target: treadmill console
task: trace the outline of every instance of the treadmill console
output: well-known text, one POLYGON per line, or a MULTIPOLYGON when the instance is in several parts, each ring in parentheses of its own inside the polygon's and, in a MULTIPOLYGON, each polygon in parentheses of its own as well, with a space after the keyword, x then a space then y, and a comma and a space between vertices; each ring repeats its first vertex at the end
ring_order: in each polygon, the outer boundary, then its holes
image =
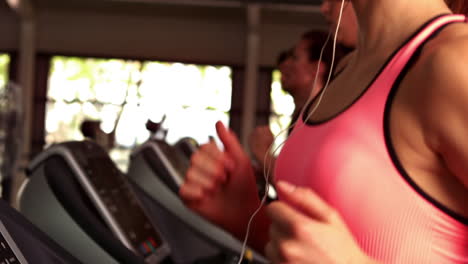
POLYGON ((173 167, 177 172, 179 178, 182 179, 185 177, 185 174, 188 169, 190 165, 190 161, 191 160, 186 157, 184 152, 175 147, 170 145, 164 141, 156 141, 157 145, 157 146, 160 150, 162 152, 157 154, 162 154, 164 155, 159 158, 165 159, 163 158, 167 158, 167 162, 169 162, 169 166, 173 167))
POLYGON ((126 177, 115 165, 104 150, 96 144, 90 141, 72 142, 62 143, 61 153, 65 154, 65 158, 77 176, 79 182, 94 204, 100 216, 107 224, 120 241, 137 254, 144 257, 147 263, 158 263, 163 259, 169 255, 169 248, 163 241, 159 233, 151 223, 128 183, 126 177))
POLYGON ((183 182, 187 171, 190 165, 190 159, 178 148, 170 145, 164 141, 160 140, 151 140, 142 145, 135 153, 142 153, 148 164, 153 167, 154 171, 156 171, 158 176, 162 180, 176 193, 178 192, 180 186, 183 182))
POLYGON ((191 155, 195 152, 196 152, 199 147, 198 142, 194 139, 189 137, 185 137, 185 138, 180 139, 174 146, 178 149, 183 152, 188 160, 190 160, 191 155))

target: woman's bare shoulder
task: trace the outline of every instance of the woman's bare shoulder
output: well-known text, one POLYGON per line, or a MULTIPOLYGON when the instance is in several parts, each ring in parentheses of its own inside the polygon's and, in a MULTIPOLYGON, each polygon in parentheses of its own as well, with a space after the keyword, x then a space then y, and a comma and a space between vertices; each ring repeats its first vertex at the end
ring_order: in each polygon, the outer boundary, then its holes
POLYGON ((417 113, 426 120, 442 120, 448 116, 454 114, 461 114, 468 117, 468 26, 462 27, 453 27, 448 31, 444 31, 426 45, 423 50, 419 59, 415 66, 409 87, 415 91, 419 96, 412 106, 417 113))
POLYGON ((440 62, 439 60, 454 59, 452 56, 458 54, 466 57, 468 50, 468 23, 460 23, 449 26, 446 30, 444 30, 441 32, 431 41, 427 44, 423 51, 423 55, 425 53, 430 60, 436 60, 440 62))
POLYGON ((423 77, 422 79, 430 83, 437 83, 442 80, 445 83, 451 79, 460 81, 460 78, 464 77, 468 71, 468 24, 458 24, 451 26, 437 35, 434 39, 427 43, 422 51, 421 56, 418 63, 417 62, 418 71, 423 77))

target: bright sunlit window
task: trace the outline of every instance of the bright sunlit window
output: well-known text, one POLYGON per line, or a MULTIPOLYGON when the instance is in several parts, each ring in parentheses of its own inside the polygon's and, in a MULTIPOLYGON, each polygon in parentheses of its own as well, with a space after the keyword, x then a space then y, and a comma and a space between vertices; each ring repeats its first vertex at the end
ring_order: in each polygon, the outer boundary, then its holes
MULTIPOLYGON (((11 125, 13 124, 7 122, 9 119, 5 117, 8 112, 12 110, 10 107, 12 102, 10 101, 11 99, 8 95, 7 90, 5 90, 5 86, 8 81, 8 77, 10 58, 8 54, 4 54, 0 53, 0 136, 1 140, 0 147, 0 180, 7 176, 11 176, 11 174, 15 169, 13 166, 17 153, 15 150, 17 146, 15 142, 11 140, 15 132, 17 132, 16 127, 11 125)), ((2 190, 0 185, 0 187, 0 197, 2 190)))
POLYGON ((291 122, 291 117, 294 111, 295 107, 294 102, 292 96, 287 93, 282 89, 280 79, 281 75, 279 71, 275 70, 273 74, 271 89, 271 109, 272 113, 270 116, 270 122, 269 120, 270 129, 275 137, 275 143, 273 149, 277 149, 276 153, 275 151, 276 156, 279 152, 281 144, 285 141, 288 135, 288 128, 291 122))
POLYGON ((84 119, 101 120, 101 129, 108 133, 115 131, 115 148, 110 154, 121 168, 125 168, 131 149, 148 139, 149 133, 145 127, 146 121, 160 122, 165 117, 162 128, 167 130, 166 139, 169 143, 174 143, 184 137, 192 137, 200 143, 206 143, 210 135, 216 136, 214 123, 219 120, 228 125, 232 91, 231 70, 228 66, 211 66, 174 63, 132 61, 127 60, 65 57, 53 57, 52 67, 49 79, 48 100, 46 115, 46 143, 51 143, 69 140, 81 140, 83 137, 79 128, 84 119))
POLYGON ((0 53, 0 87, 4 87, 4 86, 8 80, 8 73, 10 58, 8 54, 4 54, 0 53))

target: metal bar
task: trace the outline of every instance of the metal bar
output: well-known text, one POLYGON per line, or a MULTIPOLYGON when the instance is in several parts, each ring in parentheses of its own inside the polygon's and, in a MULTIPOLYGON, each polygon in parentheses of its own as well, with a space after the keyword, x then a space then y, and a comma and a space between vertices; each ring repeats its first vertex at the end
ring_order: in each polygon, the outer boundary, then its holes
POLYGON ((246 59, 244 87, 244 94, 241 131, 241 142, 247 149, 249 136, 254 129, 256 116, 256 107, 258 76, 260 40, 261 8, 260 4, 251 4, 247 6, 247 27, 246 50, 246 59))
POLYGON ((319 6, 321 2, 320 0, 316 1, 308 0, 296 0, 292 1, 278 0, 248 0, 250 1, 242 0, 173 0, 106 0, 116 2, 135 3, 156 4, 186 5, 197 6, 219 7, 238 8, 244 7, 249 3, 257 4, 261 4, 262 8, 287 11, 306 12, 316 13, 320 12, 319 6))
MULTIPOLYGON (((24 120, 22 140, 23 142, 21 152, 20 168, 24 168, 29 161, 31 147, 32 113, 34 90, 35 63, 36 49, 36 24, 34 8, 30 1, 31 0, 21 0, 17 1, 9 1, 10 7, 16 11, 20 18, 20 34, 19 57, 18 78, 18 82, 21 88, 23 109, 23 120, 24 120)), ((11 198, 14 207, 18 206, 15 195, 25 178, 24 172, 18 171, 12 180, 11 198)))

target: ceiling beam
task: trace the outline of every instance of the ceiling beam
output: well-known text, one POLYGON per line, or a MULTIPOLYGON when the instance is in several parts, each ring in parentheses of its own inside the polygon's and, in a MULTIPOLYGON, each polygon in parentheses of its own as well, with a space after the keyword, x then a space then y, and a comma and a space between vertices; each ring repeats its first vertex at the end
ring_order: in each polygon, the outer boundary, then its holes
POLYGON ((268 9, 288 11, 304 12, 313 13, 319 13, 320 9, 319 7, 321 0, 287 0, 289 1, 281 0, 248 0, 250 1, 242 0, 105 0, 102 2, 111 2, 134 3, 157 4, 179 5, 194 6, 220 7, 235 8, 242 8, 247 6, 247 4, 254 3, 258 4, 264 9, 268 9))

